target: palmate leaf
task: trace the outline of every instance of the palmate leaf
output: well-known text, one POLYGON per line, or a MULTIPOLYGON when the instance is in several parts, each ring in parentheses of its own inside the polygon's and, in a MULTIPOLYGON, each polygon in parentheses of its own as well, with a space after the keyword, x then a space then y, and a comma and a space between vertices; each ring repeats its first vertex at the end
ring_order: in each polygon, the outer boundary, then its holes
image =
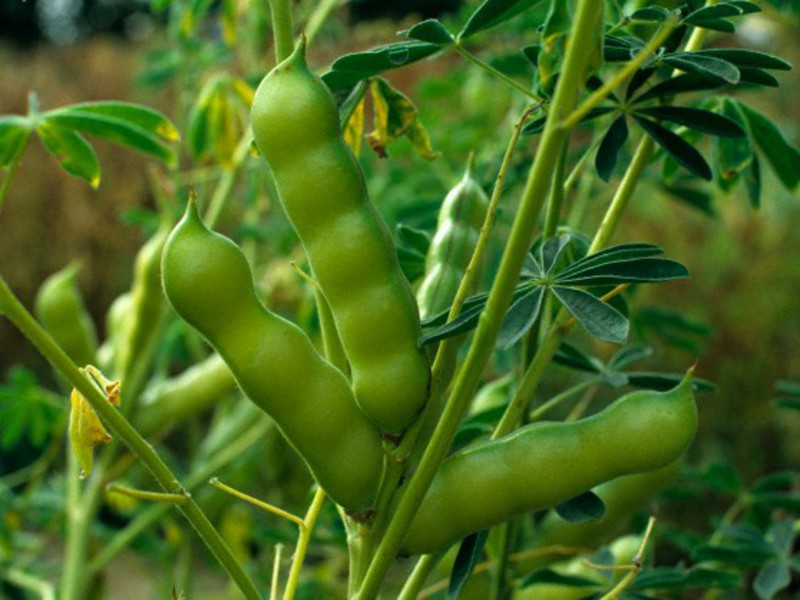
POLYGON ((692 173, 706 180, 710 181, 713 177, 710 167, 703 157, 693 146, 671 131, 654 121, 634 115, 637 122, 643 129, 679 163, 692 173))
POLYGON ((701 132, 724 137, 741 137, 746 135, 746 131, 740 124, 724 115, 718 114, 711 111, 696 108, 673 106, 656 106, 645 108, 637 109, 637 113, 653 119, 663 120, 682 125, 701 132))
POLYGON ((544 295, 544 287, 535 287, 512 303, 506 315, 498 335, 497 344, 501 349, 507 349, 514 345, 534 324, 540 312, 544 295))
POLYGON ((86 181, 92 188, 97 188, 100 182, 100 166, 96 154, 90 144, 78 133, 71 129, 59 126, 49 121, 43 121, 36 129, 38 136, 49 153, 58 160, 64 170, 73 175, 86 181))
POLYGON ((609 247, 588 256, 582 258, 558 272, 560 277, 567 277, 598 266, 615 262, 622 262, 641 258, 645 258, 659 255, 663 253, 663 249, 657 245, 646 243, 627 243, 609 247))
POLYGON ((779 179, 787 189, 794 190, 800 183, 800 149, 788 142, 780 130, 771 120, 742 101, 736 101, 746 119, 755 141, 770 163, 779 179))
POLYGON ((662 57, 662 62, 679 70, 709 79, 733 85, 737 84, 740 79, 740 73, 736 66, 726 60, 712 56, 700 54, 696 52, 676 52, 662 57))
POLYGON ((548 275, 552 273, 563 253, 571 241, 571 236, 568 234, 561 234, 563 235, 554 236, 548 239, 540 248, 540 258, 541 268, 544 274, 548 275))
POLYGON ((612 343, 623 344, 627 338, 629 327, 627 319, 616 309, 586 291, 557 285, 551 288, 554 295, 580 324, 585 329, 593 336, 612 343))
POLYGON ((600 285, 616 285, 626 283, 653 283, 685 278, 689 276, 689 271, 684 265, 671 259, 652 258, 640 258, 603 264, 581 270, 566 276, 559 274, 556 278, 556 283, 562 285, 577 286, 600 285))
POLYGON ((610 181, 617 164, 619 152, 626 142, 629 134, 625 115, 619 115, 612 123, 602 140, 598 148, 595 160, 595 167, 600 177, 606 182, 610 181))
POLYGON ((717 78, 710 78, 690 73, 683 73, 656 84, 633 100, 633 103, 638 103, 660 98, 668 98, 673 97, 679 94, 710 90, 719 88, 728 84, 717 78))
POLYGON ((724 2, 703 7, 688 14, 683 20, 686 23, 692 24, 711 19, 717 19, 734 16, 738 16, 744 13, 743 9, 736 6, 730 3, 724 2))
POLYGON ((770 54, 754 50, 738 48, 718 48, 695 51, 694 56, 705 56, 723 60, 737 67, 741 67, 780 70, 791 70, 791 64, 783 59, 770 54))

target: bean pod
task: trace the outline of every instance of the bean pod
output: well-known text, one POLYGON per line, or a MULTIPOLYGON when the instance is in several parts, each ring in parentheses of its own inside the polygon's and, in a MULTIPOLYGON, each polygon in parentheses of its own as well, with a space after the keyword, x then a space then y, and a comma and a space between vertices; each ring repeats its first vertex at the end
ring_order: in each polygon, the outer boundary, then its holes
POLYGON ((654 470, 673 462, 684 453, 696 431, 697 411, 692 392, 691 376, 687 376, 679 385, 667 392, 639 391, 624 396, 607 408, 590 417, 574 423, 552 422, 535 423, 499 440, 481 445, 450 457, 443 464, 409 528, 403 546, 406 554, 429 553, 444 549, 473 532, 502 523, 514 516, 558 505, 601 483, 623 475, 654 470))
POLYGON ((472 174, 473 159, 471 155, 467 168, 461 180, 447 194, 440 209, 436 231, 426 258, 426 275, 417 292, 417 298, 422 319, 435 315, 450 307, 473 254, 490 200, 472 174))
POLYGON ((274 176, 279 198, 304 247, 313 272, 330 305, 351 369, 356 398, 363 411, 386 432, 403 431, 414 421, 427 399, 429 368, 425 354, 417 345, 420 329, 418 310, 411 290, 401 271, 392 240, 385 224, 369 199, 363 175, 356 159, 343 139, 336 104, 325 84, 310 71, 305 61, 302 41, 290 57, 266 76, 257 90, 252 108, 251 119, 255 139, 274 176))
POLYGON ((292 323, 265 309, 256 296, 251 270, 243 253, 232 241, 207 229, 200 219, 194 202, 190 201, 187 212, 168 238, 163 255, 163 282, 166 296, 179 315, 202 334, 226 362, 243 392, 274 419, 288 440, 305 460, 317 481, 334 500, 356 515, 371 508, 383 469, 383 451, 379 433, 359 409, 345 377, 320 356, 305 333, 292 323))
POLYGON ((94 362, 98 344, 96 331, 77 284, 78 265, 73 263, 49 277, 38 290, 35 301, 35 314, 44 327, 62 347, 69 357, 81 367, 94 362))

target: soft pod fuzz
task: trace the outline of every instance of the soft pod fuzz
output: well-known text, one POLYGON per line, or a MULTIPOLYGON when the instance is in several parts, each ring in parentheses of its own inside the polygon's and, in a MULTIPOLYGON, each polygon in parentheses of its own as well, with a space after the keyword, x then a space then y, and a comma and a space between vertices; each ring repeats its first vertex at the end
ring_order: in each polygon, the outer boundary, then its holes
POLYGON ((692 392, 691 376, 687 375, 679 385, 667 392, 639 391, 624 396, 607 408, 590 417, 574 423, 553 422, 535 423, 496 441, 486 443, 446 459, 420 506, 403 543, 403 551, 410 554, 432 553, 444 549, 471 533, 500 524, 515 516, 556 506, 604 482, 623 475, 646 472, 666 466, 681 456, 693 438, 697 423, 697 411, 692 392))
POLYGON ((489 199, 472 174, 473 159, 471 155, 468 165, 462 178, 447 194, 440 209, 436 232, 429 248, 426 259, 426 273, 417 295, 422 320, 428 318, 449 308, 452 303, 472 257, 489 204, 489 199))
POLYGON ((425 354, 417 345, 420 329, 418 310, 413 294, 401 271, 392 241, 385 224, 369 199, 362 171, 356 159, 343 139, 336 104, 327 86, 307 68, 302 41, 291 56, 267 75, 256 92, 251 114, 252 127, 258 147, 272 170, 280 200, 303 245, 314 275, 330 305, 351 369, 356 399, 366 414, 386 432, 401 432, 414 421, 427 399, 429 368, 425 354))
POLYGON ((305 460, 320 486, 339 504, 355 514, 371 508, 382 473, 383 451, 378 430, 368 421, 355 402, 352 391, 343 375, 320 356, 305 333, 295 325, 265 309, 255 294, 251 269, 239 247, 227 238, 208 230, 200 219, 194 202, 190 202, 187 212, 169 236, 163 251, 163 282, 166 296, 179 315, 202 334, 224 359, 244 393, 273 418, 288 440, 305 460))

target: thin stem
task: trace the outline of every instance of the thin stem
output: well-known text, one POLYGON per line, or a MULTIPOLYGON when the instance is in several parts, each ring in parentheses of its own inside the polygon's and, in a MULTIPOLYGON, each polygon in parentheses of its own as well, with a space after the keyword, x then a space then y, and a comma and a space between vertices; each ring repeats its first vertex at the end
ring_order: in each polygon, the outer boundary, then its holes
POLYGON ((56 597, 54 587, 51 583, 37 577, 28 574, 16 568, 12 567, 4 571, 3 578, 11 584, 19 588, 28 590, 37 594, 43 600, 55 600, 56 597))
POLYGON ((273 514, 297 524, 301 529, 305 527, 303 519, 280 508, 260 500, 224 484, 215 477, 208 482, 213 486, 237 498, 245 501, 273 514))
POLYGON ((596 377, 591 377, 569 388, 558 394, 529 413, 528 418, 528 422, 533 422, 538 420, 546 413, 571 397, 597 383, 599 379, 596 377))
MULTIPOLYGON (((50 363, 59 372, 80 392, 111 431, 123 441, 148 469, 165 491, 169 493, 182 493, 183 489, 175 476, 152 447, 130 424, 124 417, 89 380, 79 370, 60 347, 43 329, 23 306, 10 289, 4 279, 0 276, 0 311, 25 335, 50 363)), ((254 599, 261 598, 252 580, 230 551, 229 547, 196 503, 190 498, 188 502, 178 507, 246 597, 254 599)))
POLYGON ((249 126, 242 136, 234 152, 232 163, 229 168, 225 169, 217 184, 204 216, 204 221, 208 227, 213 229, 220 217, 228 200, 231 196, 233 186, 240 171, 249 156, 250 144, 253 136, 249 126))
POLYGON ((437 554, 422 555, 418 560, 411 573, 406 580, 403 587, 398 596, 397 600, 416 600, 422 587, 441 557, 437 554))
POLYGON ((565 139, 560 152, 558 161, 555 168, 549 201, 547 207, 544 227, 542 237, 545 240, 555 235, 558 225, 565 194, 566 185, 564 181, 565 177, 566 161, 569 143, 568 138, 565 139))
POLYGON ((175 504, 185 504, 188 499, 187 493, 179 494, 163 493, 140 490, 116 483, 111 483, 106 486, 106 491, 110 493, 115 493, 140 500, 156 502, 165 502, 175 504))
POLYGON ((616 89, 630 78, 640 66, 650 59, 667 39, 677 25, 677 18, 673 17, 662 25, 659 30, 639 52, 608 80, 591 94, 586 100, 563 121, 563 126, 569 128, 576 126, 594 108, 609 96, 616 89))
POLYGON ((273 562, 273 567, 270 591, 270 600, 277 600, 279 595, 279 587, 280 567, 283 544, 277 543, 275 546, 275 554, 273 562))
POLYGON ((325 493, 321 488, 317 488, 310 506, 303 520, 303 525, 300 530, 291 568, 284 593, 283 600, 293 600, 297 587, 313 529, 326 497, 325 493))
POLYGON ((343 0, 321 0, 307 20, 304 30, 307 45, 310 46, 313 40, 333 10, 343 3, 343 0))
POLYGON ((270 5, 272 17, 272 26, 276 59, 276 62, 281 62, 290 56, 294 48, 292 15, 291 6, 291 0, 270 0, 270 5))
POLYGON ((538 219, 546 198, 556 160, 567 131, 556 125, 575 103, 592 43, 592 33, 599 18, 602 14, 603 4, 592 0, 581 0, 578 4, 567 45, 563 69, 557 85, 551 111, 523 195, 485 310, 481 316, 471 345, 463 366, 455 382, 452 393, 428 446, 397 507, 390 524, 378 547, 358 595, 359 600, 375 599, 382 582, 400 547, 405 532, 447 452, 460 421, 478 384, 484 367, 492 352, 503 318, 508 307, 526 255, 531 244, 538 219))
POLYGON ((456 42, 452 47, 458 54, 470 61, 524 95, 532 101, 538 103, 542 103, 543 99, 510 77, 483 61, 475 55, 465 49, 460 42, 456 42))

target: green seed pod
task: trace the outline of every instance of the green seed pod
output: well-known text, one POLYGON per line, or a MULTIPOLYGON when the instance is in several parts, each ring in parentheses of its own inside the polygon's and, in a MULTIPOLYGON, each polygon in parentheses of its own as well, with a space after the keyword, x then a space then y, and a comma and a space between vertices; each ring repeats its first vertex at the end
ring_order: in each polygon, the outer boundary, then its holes
POLYGON ((502 523, 517 515, 558 505, 601 483, 623 475, 650 471, 667 465, 682 455, 693 438, 697 423, 697 411, 692 392, 691 376, 687 375, 679 385, 667 392, 639 391, 627 395, 597 414, 574 423, 552 422, 534 423, 498 440, 480 445, 448 458, 443 464, 412 522, 403 544, 403 550, 411 554, 435 552, 444 549, 473 532, 502 523))
POLYGON ((44 327, 77 365, 84 366, 94 362, 98 344, 95 326, 89 315, 77 284, 77 278, 80 268, 78 264, 73 263, 47 278, 38 291, 35 300, 35 314, 44 327))
POLYGON ((317 481, 334 500, 353 513, 361 513, 371 508, 383 469, 383 451, 379 433, 358 408, 348 383, 342 374, 320 356, 305 333, 295 325, 265 309, 256 296, 251 270, 243 253, 231 240, 208 230, 201 221, 194 202, 190 201, 186 214, 170 235, 164 248, 162 269, 166 296, 179 315, 200 332, 224 359, 242 390, 255 404, 272 416, 288 440, 305 460, 317 481))
POLYGON ((266 76, 256 92, 251 114, 254 137, 274 176, 279 198, 304 247, 313 272, 330 305, 351 369, 356 399, 366 415, 387 432, 401 432, 414 421, 427 400, 429 369, 425 353, 417 346, 420 330, 419 315, 412 292, 402 273, 389 231, 369 199, 361 168, 342 136, 336 104, 325 84, 309 70, 304 58, 304 45, 301 41, 292 55, 266 76))
POLYGON ((489 199, 472 174, 473 158, 471 154, 466 171, 460 182, 448 192, 440 209, 436 233, 429 248, 426 260, 426 275, 417 293, 422 320, 448 309, 452 303, 473 253, 488 209, 489 199))

